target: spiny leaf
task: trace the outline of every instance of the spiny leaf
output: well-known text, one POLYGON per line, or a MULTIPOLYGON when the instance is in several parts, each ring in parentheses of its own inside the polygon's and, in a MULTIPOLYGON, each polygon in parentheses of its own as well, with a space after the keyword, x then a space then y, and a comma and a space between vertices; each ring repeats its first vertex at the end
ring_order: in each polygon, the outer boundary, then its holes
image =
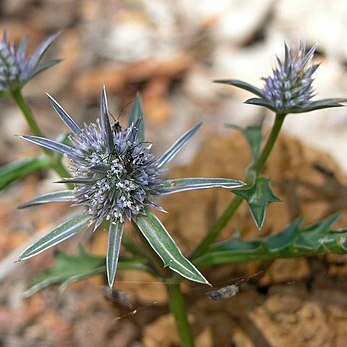
POLYGON ((77 136, 78 136, 82 133, 82 129, 80 127, 74 120, 62 107, 54 98, 47 93, 46 93, 52 106, 60 118, 69 129, 77 136))
POLYGON ((122 237, 123 233, 124 223, 116 222, 118 223, 110 223, 108 241, 108 248, 106 260, 107 275, 109 286, 112 287, 114 282, 117 269, 118 260, 119 256, 122 237))
POLYGON ((246 82, 239 80, 216 80, 213 82, 217 83, 228 84, 238 88, 240 88, 250 92, 258 96, 263 98, 264 96, 261 89, 258 88, 246 82))
POLYGON ((275 112, 278 110, 270 103, 263 99, 259 98, 251 98, 247 100, 243 103, 248 104, 255 105, 264 107, 269 109, 275 112))
POLYGON ((242 241, 238 238, 233 237, 229 240, 218 243, 210 247, 205 254, 196 259, 197 266, 208 266, 220 264, 226 264, 256 260, 271 260, 279 258, 289 258, 311 256, 319 256, 327 253, 340 254, 347 254, 347 228, 335 230, 330 229, 337 219, 341 216, 337 213, 306 227, 302 227, 303 218, 299 218, 279 233, 255 240, 249 241, 242 241))
POLYGON ((140 215, 137 217, 135 222, 143 236, 144 236, 150 245, 162 260, 165 266, 167 266, 171 269, 187 279, 200 283, 209 284, 205 278, 191 262, 186 258, 184 256, 158 218, 150 212, 147 212, 146 215, 140 215))
POLYGON ((264 121, 264 117, 259 124, 255 125, 248 126, 244 128, 234 125, 230 125, 228 124, 227 126, 241 131, 245 137, 249 145, 251 153, 252 159, 252 163, 255 163, 258 159, 260 155, 261 151, 261 145, 263 141, 264 137, 262 135, 264 121))
POLYGON ((108 153, 112 153, 114 145, 113 140, 113 135, 109 119, 109 114, 108 107, 106 89, 104 85, 101 93, 100 104, 100 109, 101 115, 100 115, 102 130, 103 128, 103 134, 105 138, 108 150, 108 153))
POLYGON ((144 117, 144 113, 141 98, 139 93, 137 93, 136 97, 131 110, 130 113, 128 120, 128 125, 129 127, 131 124, 135 124, 137 121, 141 121, 139 123, 139 129, 137 133, 137 141, 142 143, 145 139, 144 117))
POLYGON ((192 190, 204 189, 213 188, 236 189, 244 186, 245 184, 244 182, 237 180, 221 178, 184 178, 182 179, 176 179, 168 180, 164 181, 163 186, 161 189, 161 194, 164 195, 192 190))
POLYGON ((20 208, 25 208, 36 205, 54 202, 65 202, 73 200, 74 196, 74 191, 72 190, 66 190, 62 191, 58 191, 42 195, 24 203, 17 207, 20 208))
POLYGON ((32 257, 52 247, 73 236, 80 231, 86 227, 90 224, 91 220, 90 216, 85 214, 78 214, 61 224, 45 235, 33 244, 23 251, 18 260, 24 260, 32 257))
POLYGON ((70 146, 43 137, 26 135, 24 136, 20 136, 24 139, 33 143, 49 149, 53 151, 57 152, 61 154, 69 154, 71 155, 72 148, 70 146))
POLYGON ((273 202, 277 202, 282 201, 272 193, 270 186, 270 180, 262 176, 258 176, 255 183, 251 187, 242 189, 235 190, 234 194, 242 198, 247 201, 251 214, 259 230, 262 228, 265 218, 267 205, 273 202))
POLYGON ((203 123, 199 123, 182 135, 169 149, 164 152, 158 160, 158 165, 157 163, 158 168, 160 168, 164 166, 170 162, 183 148, 195 134, 201 126, 202 124, 203 123))

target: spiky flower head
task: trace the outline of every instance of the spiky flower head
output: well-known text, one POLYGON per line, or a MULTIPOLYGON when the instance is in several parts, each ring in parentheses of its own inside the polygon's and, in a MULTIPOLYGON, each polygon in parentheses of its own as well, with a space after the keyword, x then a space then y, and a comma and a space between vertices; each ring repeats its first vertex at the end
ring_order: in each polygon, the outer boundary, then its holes
POLYGON ((26 84, 26 82, 39 73, 58 63, 60 60, 51 60, 44 63, 40 64, 41 59, 46 51, 59 34, 55 34, 47 37, 46 39, 42 41, 34 53, 30 58, 26 58, 26 50, 28 42, 28 38, 24 37, 20 42, 17 49, 14 44, 9 42, 7 36, 7 32, 4 30, 2 40, 0 43, 0 94, 4 94, 19 90, 26 84))
POLYGON ((307 53, 305 43, 301 42, 298 45, 297 49, 289 48, 285 43, 285 59, 282 61, 277 57, 278 66, 273 69, 273 73, 270 77, 263 78, 265 85, 262 90, 265 99, 277 110, 284 113, 297 108, 304 108, 308 106, 313 95, 313 88, 312 84, 313 80, 312 74, 317 70, 319 64, 311 64, 314 53, 316 49, 316 44, 307 53))
POLYGON ((69 180, 62 180, 75 183, 75 191, 76 205, 84 205, 98 227, 103 220, 123 223, 126 218, 130 220, 139 214, 144 214, 147 207, 156 207, 160 209, 151 199, 160 194, 163 181, 160 177, 164 169, 157 167, 156 158, 150 152, 151 144, 138 141, 138 134, 141 124, 139 120, 124 129, 119 128, 110 131, 110 137, 102 130, 103 125, 98 122, 87 125, 78 137, 70 136, 72 151, 67 155, 70 159, 70 167, 73 178, 69 180))
POLYGON ((315 51, 317 46, 315 45, 307 51, 306 46, 303 42, 299 42, 296 47, 289 47, 285 42, 284 46, 285 50, 285 55, 283 60, 277 57, 278 66, 273 68, 272 75, 264 78, 265 86, 261 89, 240 80, 219 80, 215 82, 229 84, 244 89, 255 94, 259 98, 252 98, 245 101, 244 103, 262 106, 267 108, 279 114, 284 115, 291 113, 300 113, 312 111, 318 109, 343 106, 340 102, 345 102, 347 99, 323 99, 316 101, 310 101, 314 94, 313 82, 314 80, 313 75, 319 66, 319 63, 312 63, 315 51))
POLYGON ((90 224, 94 224, 96 229, 103 221, 109 225, 109 240, 106 261, 109 284, 112 286, 115 276, 124 224, 125 220, 131 220, 138 228, 150 245, 168 267, 187 278, 197 282, 208 283, 200 273, 182 254, 162 224, 150 210, 152 207, 163 210, 152 200, 159 196, 190 190, 216 187, 230 189, 240 188, 245 184, 237 180, 218 178, 201 178, 167 179, 161 178, 165 167, 184 146, 197 131, 201 124, 196 125, 175 142, 162 156, 156 157, 151 152, 151 144, 144 140, 144 125, 142 105, 139 96, 135 100, 129 119, 128 126, 123 129, 118 123, 110 124, 107 103, 106 92, 104 88, 101 94, 100 119, 82 128, 73 120, 53 98, 49 96, 50 101, 59 116, 72 132, 69 145, 36 136, 22 136, 27 140, 62 154, 69 160, 72 177, 64 179, 58 182, 74 184, 75 190, 65 190, 45 195, 22 205, 24 207, 50 202, 71 201, 76 205, 83 207, 83 212, 62 224, 24 251, 19 258, 21 260, 29 258, 59 243, 90 224))

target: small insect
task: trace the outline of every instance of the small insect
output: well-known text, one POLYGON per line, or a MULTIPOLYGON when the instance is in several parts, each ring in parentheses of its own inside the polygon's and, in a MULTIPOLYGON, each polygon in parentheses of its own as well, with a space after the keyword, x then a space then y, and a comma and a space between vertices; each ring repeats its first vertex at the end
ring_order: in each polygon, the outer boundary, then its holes
POLYGON ((118 119, 115 118, 113 114, 109 111, 109 114, 113 120, 113 122, 111 126, 111 130, 115 133, 123 131, 122 130, 122 128, 119 121, 121 114, 118 116, 118 119))
POLYGON ((228 299, 236 295, 239 291, 239 285, 244 282, 248 281, 254 278, 255 277, 257 277, 265 272, 265 270, 261 270, 255 274, 245 278, 240 279, 240 280, 233 284, 222 287, 218 289, 210 290, 212 291, 207 292, 207 296, 211 299, 215 301, 219 301, 223 300, 228 299))
POLYGON ((129 293, 113 288, 107 287, 109 286, 104 286, 103 289, 103 294, 105 298, 109 300, 113 303, 121 306, 122 307, 129 309, 134 309, 135 307, 135 302, 131 295, 129 293))
POLYGON ((233 284, 234 285, 229 285, 215 290, 209 291, 207 294, 209 298, 215 301, 219 301, 221 300, 228 299, 234 296, 238 293, 239 289, 239 288, 237 285, 233 284))
POLYGON ((122 131, 122 126, 120 124, 119 120, 123 113, 123 111, 134 101, 130 101, 124 106, 122 108, 119 113, 117 120, 114 115, 109 111, 109 115, 113 120, 113 124, 111 126, 112 131, 116 133, 122 131))

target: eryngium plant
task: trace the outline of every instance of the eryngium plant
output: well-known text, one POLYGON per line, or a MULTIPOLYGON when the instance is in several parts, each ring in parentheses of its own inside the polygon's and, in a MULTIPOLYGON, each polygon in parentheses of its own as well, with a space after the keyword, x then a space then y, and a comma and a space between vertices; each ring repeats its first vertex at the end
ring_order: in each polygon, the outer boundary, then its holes
POLYGON ((347 99, 323 99, 316 101, 310 101, 314 94, 314 89, 312 85, 314 79, 313 75, 320 64, 312 62, 316 48, 315 44, 307 53, 306 46, 303 42, 299 42, 297 47, 290 48, 285 42, 284 46, 285 50, 285 55, 283 60, 277 59, 278 66, 273 69, 272 75, 264 78, 265 86, 261 89, 242 81, 236 80, 219 80, 215 82, 230 84, 254 93, 259 98, 252 98, 245 101, 245 103, 257 105, 265 107, 279 114, 284 115, 291 113, 300 113, 312 111, 318 109, 343 106, 339 102, 343 102, 347 99))
POLYGON ((109 227, 109 235, 106 265, 109 285, 112 286, 114 282, 125 220, 131 220, 138 228, 153 249, 168 267, 190 280, 202 283, 208 283, 201 273, 183 255, 157 217, 149 210, 153 207, 162 210, 153 200, 159 196, 190 190, 218 187, 229 189, 240 188, 245 184, 239 180, 216 178, 207 178, 163 179, 163 175, 165 167, 194 135, 201 124, 196 125, 181 137, 159 158, 150 153, 151 144, 144 141, 144 126, 142 106, 138 96, 129 117, 128 127, 122 129, 117 121, 113 126, 110 122, 105 88, 101 95, 101 109, 100 120, 81 128, 63 109, 53 98, 49 96, 50 102, 59 116, 72 132, 69 145, 36 136, 23 136, 24 139, 62 154, 69 159, 72 177, 58 182, 71 183, 75 185, 75 189, 56 192, 39 197, 21 206, 25 207, 44 203, 62 201, 72 201, 75 205, 82 206, 83 211, 59 226, 28 248, 20 255, 19 260, 28 259, 74 235, 82 229, 93 224, 96 230, 104 221, 109 227))
POLYGON ((24 37, 20 42, 17 48, 11 43, 8 40, 6 31, 4 31, 2 40, 0 43, 0 94, 5 94, 20 90, 29 80, 39 73, 51 67, 59 62, 59 60, 50 60, 44 63, 40 64, 41 59, 49 47, 57 37, 59 33, 51 35, 42 41, 34 53, 30 58, 26 58, 26 50, 28 42, 28 38, 24 37))

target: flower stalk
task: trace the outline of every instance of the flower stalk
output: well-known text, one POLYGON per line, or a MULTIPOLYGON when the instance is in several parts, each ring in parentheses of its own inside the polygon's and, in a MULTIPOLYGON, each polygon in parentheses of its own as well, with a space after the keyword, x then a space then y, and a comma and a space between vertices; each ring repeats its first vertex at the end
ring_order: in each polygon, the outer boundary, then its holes
POLYGON ((187 311, 185 301, 180 288, 180 282, 176 283, 171 283, 165 284, 169 302, 170 309, 174 317, 179 337, 180 337, 182 347, 194 347, 194 338, 192 332, 191 325, 189 324, 187 311))
MULTIPOLYGON (((214 225, 192 253, 190 258, 195 259, 204 253, 210 244, 212 244, 219 236, 224 228, 236 212, 241 204, 244 200, 240 196, 235 196, 214 225)), ((285 114, 277 114, 272 128, 270 134, 258 160, 256 162, 253 167, 251 167, 248 174, 246 178, 246 182, 252 184, 252 180, 260 174, 264 167, 266 163, 275 144, 285 119, 285 114)))
MULTIPOLYGON (((22 112, 30 128, 35 136, 43 137, 44 135, 37 123, 29 106, 26 102, 23 97, 20 89, 11 91, 11 95, 22 112)), ((54 153, 50 150, 43 148, 44 153, 50 158, 51 168, 55 170, 57 174, 61 177, 69 177, 69 174, 59 159, 54 158, 54 153)), ((71 189, 71 185, 69 185, 71 189)))

